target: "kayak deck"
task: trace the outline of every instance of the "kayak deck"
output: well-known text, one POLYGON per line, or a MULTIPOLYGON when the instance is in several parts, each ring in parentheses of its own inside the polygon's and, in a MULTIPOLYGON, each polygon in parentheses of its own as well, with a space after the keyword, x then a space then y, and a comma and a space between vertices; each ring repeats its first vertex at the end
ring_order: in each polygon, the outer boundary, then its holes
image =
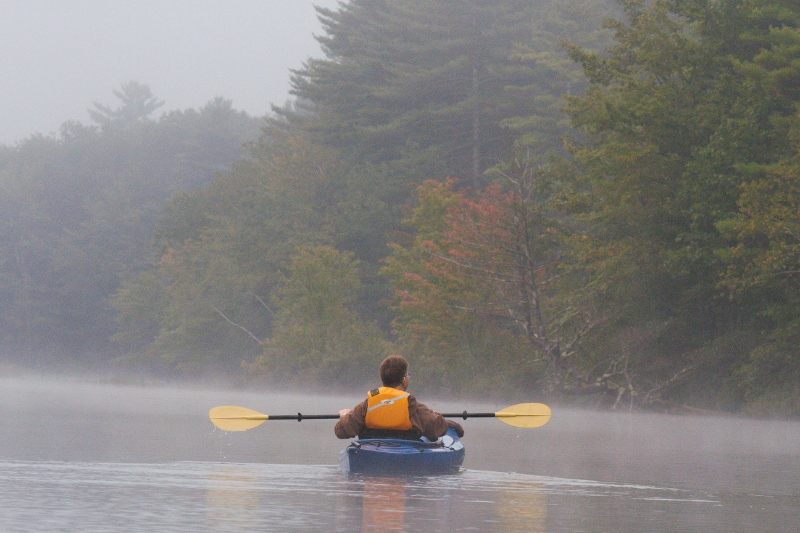
POLYGON ((415 440, 380 438, 360 439, 354 441, 340 452, 339 465, 342 470, 349 472, 374 473, 404 473, 419 474, 452 473, 458 472, 463 462, 465 454, 464 446, 453 430, 449 428, 448 433, 434 442, 415 440))

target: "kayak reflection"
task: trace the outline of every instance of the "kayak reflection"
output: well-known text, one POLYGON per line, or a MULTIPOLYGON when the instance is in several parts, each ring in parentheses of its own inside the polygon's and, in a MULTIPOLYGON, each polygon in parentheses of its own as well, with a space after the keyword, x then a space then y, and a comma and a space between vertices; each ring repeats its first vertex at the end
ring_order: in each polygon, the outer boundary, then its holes
POLYGON ((405 522, 405 512, 407 488, 404 483, 398 483, 399 479, 365 477, 363 481, 362 512, 362 533, 384 530, 389 531, 403 531, 405 522))
POLYGON ((475 531, 545 533, 547 524, 547 495, 544 489, 536 483, 513 481, 500 491, 493 481, 483 484, 481 475, 464 477, 464 473, 440 476, 411 476, 381 477, 350 473, 349 478, 355 491, 351 492, 345 505, 350 507, 350 517, 356 519, 360 502, 361 529, 362 533, 372 532, 377 530, 396 531, 433 531, 466 529, 475 531), (361 497, 355 500, 351 497, 360 493, 361 497))
POLYGON ((186 463, 180 465, 181 479, 169 479, 175 498, 187 498, 185 491, 199 486, 205 494, 200 519, 207 531, 253 531, 258 530, 305 531, 360 532, 387 531, 457 531, 462 530, 511 533, 542 533, 546 531, 548 489, 527 476, 466 470, 459 473, 431 476, 373 476, 362 474, 342 474, 336 467, 317 465, 224 464, 186 463))

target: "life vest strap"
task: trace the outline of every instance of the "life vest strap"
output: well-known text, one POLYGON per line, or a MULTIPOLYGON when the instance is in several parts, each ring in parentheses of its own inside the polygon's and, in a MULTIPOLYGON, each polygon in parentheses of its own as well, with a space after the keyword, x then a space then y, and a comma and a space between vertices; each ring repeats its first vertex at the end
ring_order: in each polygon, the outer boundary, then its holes
POLYGON ((404 394, 400 395, 390 398, 382 400, 377 404, 367 409, 367 412, 370 412, 376 409, 383 407, 389 406, 395 403, 396 401, 404 399, 410 396, 409 392, 404 394))

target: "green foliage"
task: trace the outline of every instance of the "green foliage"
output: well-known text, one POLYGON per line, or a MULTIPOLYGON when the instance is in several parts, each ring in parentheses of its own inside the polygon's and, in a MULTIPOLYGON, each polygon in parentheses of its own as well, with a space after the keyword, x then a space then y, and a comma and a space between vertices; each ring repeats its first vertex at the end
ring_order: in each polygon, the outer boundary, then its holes
POLYGON ((541 154, 556 145, 566 126, 557 111, 560 95, 570 92, 576 69, 566 64, 567 54, 559 55, 559 40, 572 37, 578 42, 593 45, 599 40, 594 33, 588 38, 581 33, 594 21, 598 24, 607 8, 604 3, 582 3, 582 9, 561 8, 558 2, 509 0, 432 2, 416 0, 393 1, 357 0, 342 5, 338 10, 319 9, 325 35, 319 38, 327 57, 311 60, 293 76, 293 91, 313 114, 310 121, 306 115, 292 119, 319 134, 320 140, 345 152, 356 165, 403 160, 421 152, 427 155, 413 177, 416 182, 442 175, 438 167, 443 162, 448 174, 470 180, 477 189, 485 184, 480 175, 487 169, 511 155, 519 131, 525 136, 523 142, 541 154))
POLYGON ((165 203, 174 193, 204 185, 242 155, 242 144, 257 133, 259 121, 231 108, 230 102, 218 98, 199 110, 173 111, 156 121, 146 118, 158 106, 146 87, 132 82, 115 92, 122 100, 119 119, 127 112, 131 119, 124 128, 99 129, 71 122, 63 124, 60 138, 32 137, 3 152, 0 162, 0 187, 5 192, 0 237, 0 279, 4 279, 4 302, 0 307, 0 342, 29 356, 53 351, 75 360, 105 357, 113 347, 107 339, 117 331, 109 301, 125 278, 135 275, 151 263, 151 235, 165 203))
POLYGON ((390 347, 377 327, 361 321, 355 312, 348 307, 354 300, 360 284, 357 268, 358 262, 353 260, 352 254, 339 252, 328 245, 300 249, 293 255, 274 299, 277 312, 277 321, 272 337, 264 342, 264 351, 250 368, 283 381, 334 385, 367 386, 374 381, 377 367, 382 359, 388 355, 390 347))
POLYGON ((559 44, 564 38, 597 47, 608 37, 599 25, 609 3, 586 2, 572 8, 550 0, 508 0, 443 2, 358 0, 341 4, 337 9, 319 9, 325 33, 319 39, 327 57, 311 60, 293 75, 293 91, 298 97, 297 108, 276 109, 283 127, 305 131, 315 143, 335 149, 344 164, 332 190, 335 210, 331 219, 335 247, 353 252, 362 261, 365 285, 358 303, 361 309, 387 326, 391 317, 381 303, 389 294, 384 281, 376 275, 393 234, 402 230, 401 221, 413 200, 414 187, 426 180, 457 176, 477 190, 491 182, 484 172, 509 157, 520 143, 543 162, 546 153, 561 144, 567 117, 559 110, 562 94, 580 92, 579 71, 559 44))
POLYGON ((795 321, 784 325, 759 346, 750 352, 749 356, 739 368, 737 374, 740 387, 744 392, 747 403, 745 409, 748 413, 796 418, 800 414, 800 359, 797 346, 800 341, 800 322, 795 321))
MULTIPOLYGON (((471 388, 476 382, 462 374, 490 364, 497 379, 506 382, 507 387, 538 390, 571 387, 587 379, 578 368, 583 365, 577 350, 581 339, 594 325, 596 318, 587 294, 591 286, 573 261, 573 248, 552 208, 555 189, 547 174, 536 171, 523 161, 516 161, 498 174, 504 186, 492 185, 473 198, 453 190, 453 182, 427 182, 418 189, 419 204, 409 221, 415 231, 403 244, 394 244, 384 272, 395 292, 397 341, 436 374, 448 374, 450 379, 465 380, 471 388)), ((444 381, 452 389, 458 382, 444 381)))
POLYGON ((289 316, 298 316, 310 322, 325 323, 332 322, 339 311, 352 302, 360 284, 356 269, 357 263, 353 261, 351 254, 343 254, 330 247, 323 246, 300 251, 292 257, 288 269, 290 275, 282 280, 282 285, 277 294, 277 302, 282 312, 289 316))
POLYGON ((321 10, 323 59, 312 59, 291 78, 297 102, 277 110, 245 155, 241 141, 253 138, 256 122, 218 98, 203 108, 149 118, 161 104, 145 86, 131 81, 116 91, 119 107, 96 104, 89 114, 100 127, 66 123, 59 138, 33 137, 0 154, 0 342, 28 350, 108 350, 104 340, 112 333, 125 351, 173 371, 240 370, 242 362, 273 380, 358 386, 371 384, 378 361, 392 348, 386 340, 391 321, 399 348, 424 375, 414 381, 426 389, 501 392, 536 389, 605 394, 587 396, 610 406, 671 406, 688 400, 706 407, 797 415, 800 224, 800 8, 794 0, 619 0, 616 7, 604 1, 507 0, 430 2, 419 0, 353 0, 321 10))
MULTIPOLYGON (((327 228, 330 211, 326 206, 332 176, 336 171, 336 159, 329 151, 312 146, 304 137, 276 130, 251 147, 251 160, 239 162, 231 172, 216 179, 204 189, 176 196, 158 226, 156 233, 159 260, 154 270, 165 287, 165 311, 155 318, 158 325, 155 330, 138 313, 138 304, 134 296, 142 288, 118 293, 113 303, 124 319, 125 331, 117 339, 150 337, 145 346, 145 352, 178 368, 198 368, 211 365, 231 371, 260 352, 260 343, 270 332, 276 316, 268 303, 277 285, 282 266, 297 247, 330 241, 327 228)), ((152 275, 148 273, 134 283, 149 284, 152 275)))
POLYGON ((394 295, 398 317, 394 324, 400 344, 406 346, 410 353, 422 353, 429 357, 436 357, 444 360, 438 371, 450 366, 464 351, 461 340, 464 332, 473 330, 474 325, 470 316, 460 312, 452 305, 454 296, 458 295, 464 297, 479 291, 474 282, 431 262, 431 249, 441 250, 444 233, 448 229, 447 216, 449 209, 460 204, 462 196, 453 190, 453 179, 442 183, 429 180, 418 188, 419 203, 408 222, 416 233, 405 236, 402 243, 390 243, 392 253, 381 273, 389 278, 394 295))
POLYGON ((157 109, 163 105, 163 101, 159 102, 153 95, 149 87, 134 81, 130 81, 123 84, 119 90, 113 90, 114 95, 121 101, 121 105, 116 109, 94 102, 95 109, 88 109, 90 118, 101 126, 104 131, 115 129, 128 129, 145 120, 157 109))
POLYGON ((800 321, 800 292, 797 281, 800 274, 800 120, 794 119, 791 137, 796 154, 770 166, 760 166, 752 171, 750 180, 742 184, 738 213, 734 217, 718 222, 718 229, 733 245, 716 251, 727 267, 720 284, 728 293, 732 301, 752 309, 758 316, 760 329, 768 333, 743 361, 738 373, 743 391, 752 410, 795 416, 800 414, 800 391, 796 385, 800 380, 800 351, 798 343, 798 325, 800 321))
MULTIPOLYGON (((792 54, 798 38, 797 7, 784 2, 644 2, 622 1, 629 22, 609 22, 618 43, 603 55, 571 47, 571 55, 582 64, 590 84, 585 97, 570 99, 569 111, 575 125, 590 138, 576 146, 573 153, 584 169, 575 190, 583 213, 578 218, 588 229, 589 257, 594 257, 597 278, 606 286, 607 307, 614 310, 605 339, 593 338, 594 350, 614 350, 618 332, 628 329, 646 331, 646 324, 660 325, 638 343, 637 351, 644 355, 635 370, 653 394, 659 396, 709 363, 703 359, 715 351, 702 349, 743 325, 755 334, 763 324, 755 302, 768 299, 767 293, 736 301, 721 298, 719 286, 737 249, 727 251, 730 235, 742 229, 741 217, 752 201, 762 202, 772 186, 764 182, 738 187, 788 155, 788 125, 796 109, 795 97, 784 81, 797 79, 792 54)), ((744 281, 729 274, 726 283, 731 286, 744 281)))
POLYGON ((529 40, 517 42, 511 56, 516 62, 520 83, 503 87, 516 100, 526 103, 526 107, 519 107, 514 115, 500 121, 500 125, 514 134, 516 146, 526 147, 533 156, 544 162, 554 154, 564 155, 563 143, 565 138, 574 132, 568 117, 563 111, 565 96, 581 95, 586 88, 587 82, 579 65, 574 62, 565 51, 567 45, 580 46, 585 49, 600 51, 611 45, 611 31, 601 26, 600 21, 617 13, 619 9, 610 1, 585 0, 566 2, 545 0, 535 2, 535 16, 530 23, 533 31, 529 40))

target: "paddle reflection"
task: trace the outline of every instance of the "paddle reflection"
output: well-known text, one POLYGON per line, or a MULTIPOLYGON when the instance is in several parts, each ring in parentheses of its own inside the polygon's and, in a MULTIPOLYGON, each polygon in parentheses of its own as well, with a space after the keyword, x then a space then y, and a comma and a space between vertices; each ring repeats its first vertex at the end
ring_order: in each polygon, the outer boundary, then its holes
POLYGON ((226 531, 230 524, 240 521, 244 517, 255 514, 263 505, 263 493, 259 489, 257 477, 246 466, 223 466, 208 473, 208 483, 206 491, 206 505, 208 526, 210 531, 226 531))
POLYGON ((492 509, 498 520, 503 526, 502 531, 516 532, 541 533, 546 533, 547 503, 547 495, 537 484, 531 484, 515 488, 518 490, 498 492, 492 509))

